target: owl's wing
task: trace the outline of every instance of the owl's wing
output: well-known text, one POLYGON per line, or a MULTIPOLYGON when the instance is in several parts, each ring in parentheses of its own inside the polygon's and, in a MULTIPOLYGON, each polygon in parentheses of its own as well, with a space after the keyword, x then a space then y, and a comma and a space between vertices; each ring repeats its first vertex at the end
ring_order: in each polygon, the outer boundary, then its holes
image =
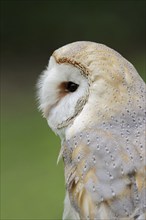
POLYGON ((146 165, 145 154, 145 143, 144 136, 145 138, 144 120, 144 116, 137 116, 138 124, 134 121, 129 123, 128 119, 121 123, 117 122, 116 118, 112 119, 112 123, 108 122, 98 126, 98 129, 94 126, 88 130, 83 131, 64 143, 64 149, 63 156, 65 165, 66 185, 69 192, 71 203, 79 214, 81 218, 90 219, 143 219, 139 217, 144 215, 144 210, 146 207, 146 188, 145 184, 146 178, 145 169, 146 165))

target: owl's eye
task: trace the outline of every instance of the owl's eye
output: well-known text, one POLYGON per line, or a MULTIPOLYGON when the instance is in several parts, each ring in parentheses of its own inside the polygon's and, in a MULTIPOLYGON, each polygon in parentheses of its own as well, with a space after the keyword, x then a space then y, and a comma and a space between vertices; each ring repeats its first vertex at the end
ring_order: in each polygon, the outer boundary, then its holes
POLYGON ((68 90, 70 92, 75 92, 77 89, 79 85, 73 82, 70 81, 66 83, 66 90, 68 90))

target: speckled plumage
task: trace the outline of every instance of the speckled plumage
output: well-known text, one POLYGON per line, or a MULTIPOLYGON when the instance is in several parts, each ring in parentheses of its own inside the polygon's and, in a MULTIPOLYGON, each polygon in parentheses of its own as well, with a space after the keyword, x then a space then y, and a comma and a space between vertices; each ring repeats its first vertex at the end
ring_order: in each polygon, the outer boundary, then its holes
MULTIPOLYGON (((74 66, 79 69, 81 74, 88 82, 88 88, 75 104, 75 111, 70 117, 63 119, 61 124, 59 123, 53 127, 53 121, 47 115, 46 117, 53 130, 61 136, 62 142, 61 154, 63 157, 65 168, 65 177, 67 193, 67 198, 65 204, 64 219, 108 219, 117 220, 121 219, 134 220, 134 219, 141 220, 146 218, 146 165, 145 126, 145 116, 146 112, 145 107, 145 84, 133 66, 117 52, 103 45, 90 42, 76 42, 65 46, 55 51, 52 56, 58 65, 64 64, 74 66)), ((41 109, 44 113, 47 105, 47 99, 40 98, 40 103, 45 102, 45 108, 41 107, 41 109)), ((39 90, 42 98, 42 94, 43 83, 42 83, 39 90)), ((57 105, 60 102, 56 101, 57 105)), ((61 72, 59 73, 61 78, 61 72)))

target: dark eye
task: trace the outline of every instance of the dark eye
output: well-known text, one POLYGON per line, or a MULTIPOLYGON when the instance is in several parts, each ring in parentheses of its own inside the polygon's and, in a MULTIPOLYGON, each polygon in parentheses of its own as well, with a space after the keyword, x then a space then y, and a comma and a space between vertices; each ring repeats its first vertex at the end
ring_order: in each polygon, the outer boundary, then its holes
POLYGON ((73 82, 69 81, 68 83, 67 81, 66 88, 69 92, 75 92, 77 89, 79 85, 73 82))

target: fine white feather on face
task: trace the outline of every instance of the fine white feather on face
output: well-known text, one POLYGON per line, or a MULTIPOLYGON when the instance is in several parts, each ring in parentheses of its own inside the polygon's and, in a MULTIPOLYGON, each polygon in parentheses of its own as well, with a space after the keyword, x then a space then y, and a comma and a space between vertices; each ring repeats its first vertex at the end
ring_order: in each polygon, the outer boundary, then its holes
POLYGON ((87 78, 83 74, 79 69, 70 64, 58 64, 53 57, 51 57, 47 69, 43 73, 40 78, 38 84, 38 95, 40 104, 40 108, 47 119, 49 125, 55 132, 59 134, 60 129, 67 126, 70 122, 82 109, 87 99, 88 95, 89 86, 87 78))

